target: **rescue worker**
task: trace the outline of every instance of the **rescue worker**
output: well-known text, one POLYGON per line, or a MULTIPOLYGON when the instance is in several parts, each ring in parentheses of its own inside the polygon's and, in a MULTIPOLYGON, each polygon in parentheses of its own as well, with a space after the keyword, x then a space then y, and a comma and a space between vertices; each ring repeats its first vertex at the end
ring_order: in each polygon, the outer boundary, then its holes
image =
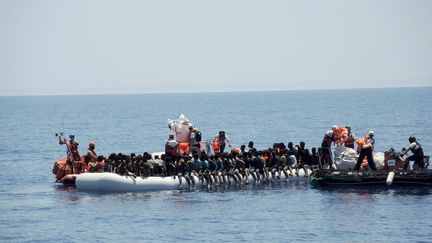
POLYGON ((413 168, 413 170, 418 168, 419 169, 424 169, 425 164, 424 163, 424 155, 423 150, 421 146, 416 140, 415 136, 410 136, 408 140, 409 140, 410 144, 400 155, 401 157, 410 151, 414 154, 410 156, 405 159, 403 170, 407 170, 407 169, 409 165, 409 161, 414 161, 413 168))
POLYGON ((219 131, 219 133, 215 136, 214 143, 217 143, 218 145, 219 151, 217 152, 221 154, 225 152, 224 151, 227 142, 229 147, 232 147, 229 139, 225 132, 226 131, 219 131))
POLYGON ((78 147, 79 143, 78 143, 73 139, 75 139, 75 135, 71 134, 69 137, 70 140, 69 141, 65 138, 61 139, 61 136, 59 136, 59 144, 61 145, 65 144, 66 146, 67 152, 67 156, 68 162, 71 166, 72 173, 78 173, 78 171, 74 171, 77 164, 78 165, 80 162, 81 158, 78 151, 78 147))
POLYGON ((371 131, 369 133, 364 136, 363 141, 362 141, 358 143, 359 145, 358 149, 360 152, 359 157, 356 164, 354 168, 354 170, 359 170, 362 163, 365 157, 367 158, 368 164, 370 169, 373 170, 377 170, 373 157, 372 153, 373 151, 375 140, 373 139, 374 133, 375 132, 371 131))
POLYGON ((321 167, 323 168, 327 167, 330 168, 332 164, 331 147, 332 144, 334 140, 333 139, 333 132, 332 130, 328 130, 325 134, 321 145, 321 157, 320 155, 321 167))
POLYGON ((345 141, 345 145, 344 143, 345 147, 346 147, 354 149, 354 144, 356 139, 355 135, 351 132, 351 127, 347 126, 346 127, 346 128, 348 131, 347 139, 345 141))
POLYGON ((165 143, 165 170, 168 176, 174 175, 174 169, 175 169, 174 165, 174 161, 176 161, 177 157, 177 152, 179 143, 175 140, 174 135, 169 135, 169 137, 167 141, 165 143))

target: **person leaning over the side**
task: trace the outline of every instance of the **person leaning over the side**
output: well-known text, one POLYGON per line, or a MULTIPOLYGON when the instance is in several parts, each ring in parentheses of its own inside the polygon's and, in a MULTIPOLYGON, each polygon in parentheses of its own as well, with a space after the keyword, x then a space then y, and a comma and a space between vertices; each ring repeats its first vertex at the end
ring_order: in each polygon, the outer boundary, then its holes
POLYGON ((403 169, 406 171, 409 165, 409 161, 414 161, 413 168, 414 169, 424 169, 425 164, 424 161, 424 153, 422 148, 420 144, 419 144, 414 136, 410 136, 408 140, 409 140, 410 144, 406 149, 405 147, 402 153, 401 152, 401 157, 410 151, 414 154, 410 156, 405 159, 404 165, 403 169))

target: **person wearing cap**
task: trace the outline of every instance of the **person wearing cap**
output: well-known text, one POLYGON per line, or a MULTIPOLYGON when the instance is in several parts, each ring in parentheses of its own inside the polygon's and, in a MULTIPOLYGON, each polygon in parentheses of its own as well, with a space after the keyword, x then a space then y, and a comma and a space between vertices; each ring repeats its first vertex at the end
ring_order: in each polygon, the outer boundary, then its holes
POLYGON ((75 141, 75 137, 72 133, 69 137, 70 140, 69 141, 65 138, 61 139, 61 136, 59 136, 59 144, 62 145, 66 145, 67 153, 67 158, 72 169, 71 169, 73 174, 74 173, 78 163, 80 163, 81 158, 78 151, 78 146, 79 144, 75 141))
POLYGON ((371 142, 372 148, 372 152, 374 149, 375 140, 374 137, 374 131, 369 131, 368 134, 370 144, 371 142))
POLYGON ((177 153, 179 144, 175 139, 174 135, 169 135, 169 137, 167 141, 165 143, 165 170, 168 176, 174 175, 174 162, 177 158, 177 153))
POLYGON ((231 144, 229 139, 225 132, 226 131, 218 131, 220 132, 216 135, 214 140, 219 143, 219 153, 223 154, 226 144, 227 142, 228 144, 228 146, 231 147, 231 144))
POLYGON ((65 144, 67 148, 67 156, 69 160, 74 161, 80 161, 81 158, 78 151, 78 146, 80 144, 75 141, 75 134, 74 136, 73 134, 69 136, 70 140, 69 141, 65 138, 61 139, 61 136, 59 136, 59 144, 61 145, 65 144))
POLYGON ((322 168, 326 167, 330 168, 332 164, 331 150, 331 146, 334 141, 333 136, 334 135, 332 130, 328 130, 325 134, 321 145, 321 157, 320 155, 321 166, 322 168))
POLYGON ((368 164, 370 169, 373 170, 377 170, 373 157, 373 154, 372 154, 374 146, 375 141, 373 137, 374 137, 374 133, 373 131, 369 131, 364 137, 362 142, 360 144, 359 142, 359 147, 358 149, 360 152, 357 162, 354 168, 355 170, 359 170, 362 163, 365 157, 367 158, 368 164))

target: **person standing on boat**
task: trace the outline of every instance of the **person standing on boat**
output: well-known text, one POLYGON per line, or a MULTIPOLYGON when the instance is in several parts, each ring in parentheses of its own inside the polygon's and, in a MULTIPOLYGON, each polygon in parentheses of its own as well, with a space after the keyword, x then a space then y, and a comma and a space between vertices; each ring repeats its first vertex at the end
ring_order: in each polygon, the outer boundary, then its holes
POLYGON ((408 140, 409 140, 410 144, 407 148, 404 149, 400 156, 402 157, 404 155, 410 151, 414 154, 410 156, 405 159, 404 165, 403 169, 406 171, 409 165, 409 161, 414 161, 413 168, 424 169, 425 164, 424 163, 424 155, 423 150, 421 146, 416 140, 415 136, 410 136, 408 140))
POLYGON ((78 143, 73 139, 75 139, 75 135, 72 134, 68 137, 70 138, 69 142, 66 138, 61 139, 61 136, 59 136, 59 144, 62 145, 66 145, 67 153, 67 158, 70 164, 72 169, 72 173, 76 172, 75 171, 76 164, 80 163, 80 160, 81 158, 78 151, 78 147, 79 143, 78 143))
POLYGON ((165 170, 168 176, 174 175, 174 162, 177 158, 177 154, 179 143, 175 140, 174 135, 169 135, 169 137, 167 141, 165 143, 165 170))
POLYGON ((375 132, 371 131, 369 133, 364 136, 363 141, 358 142, 360 152, 359 157, 356 164, 354 168, 355 170, 359 170, 362 163, 365 157, 367 158, 368 164, 370 169, 373 170, 377 170, 373 157, 372 153, 373 151, 375 141, 373 137, 375 132))
POLYGON ((95 142, 89 142, 89 147, 87 151, 86 160, 87 163, 91 162, 96 163, 97 159, 97 155, 95 151, 95 142))
POLYGON ((226 143, 228 143, 228 146, 231 147, 232 147, 229 139, 225 132, 226 131, 219 131, 219 133, 215 136, 214 143, 217 143, 219 148, 219 151, 217 151, 221 154, 224 153, 224 150, 226 146, 226 143))
POLYGON ((355 135, 351 132, 351 127, 347 126, 346 129, 348 130, 348 134, 344 144, 345 146, 346 147, 354 149, 354 144, 356 139, 355 135))
POLYGON ((333 139, 333 132, 332 130, 328 130, 325 134, 321 145, 321 157, 320 155, 321 167, 323 168, 328 167, 326 168, 330 168, 332 164, 331 147, 332 144, 334 140, 333 139))
POLYGON ((190 142, 189 140, 190 146, 190 150, 192 154, 197 153, 199 158, 201 155, 201 145, 202 135, 198 128, 194 127, 190 127, 190 142))

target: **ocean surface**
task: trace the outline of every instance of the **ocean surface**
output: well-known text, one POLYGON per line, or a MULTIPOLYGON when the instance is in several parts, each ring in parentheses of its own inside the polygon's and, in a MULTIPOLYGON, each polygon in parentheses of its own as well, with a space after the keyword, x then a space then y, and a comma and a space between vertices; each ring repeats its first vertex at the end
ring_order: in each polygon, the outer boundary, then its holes
POLYGON ((200 128, 204 139, 210 140, 220 130, 225 130, 235 147, 254 140, 256 147, 264 149, 276 142, 305 142, 308 148, 319 146, 324 133, 334 124, 350 125, 357 137, 371 130, 375 131, 376 151, 384 151, 392 148, 399 150, 408 144, 408 136, 415 135, 423 146, 425 153, 430 155, 432 151, 432 88, 416 88, 265 92, 177 94, 9 97, 0 97, 0 242, 171 242, 175 241, 212 242, 237 242, 241 241, 276 242, 322 241, 329 242, 432 242, 432 188, 425 187, 379 188, 312 188, 307 181, 219 191, 165 191, 161 192, 101 194, 80 192, 57 184, 51 171, 55 160, 65 155, 65 147, 59 145, 55 133, 75 134, 82 154, 86 151, 88 142, 95 141, 98 154, 108 156, 111 152, 134 153, 161 151, 168 134, 167 119, 176 119, 181 112, 200 128))

